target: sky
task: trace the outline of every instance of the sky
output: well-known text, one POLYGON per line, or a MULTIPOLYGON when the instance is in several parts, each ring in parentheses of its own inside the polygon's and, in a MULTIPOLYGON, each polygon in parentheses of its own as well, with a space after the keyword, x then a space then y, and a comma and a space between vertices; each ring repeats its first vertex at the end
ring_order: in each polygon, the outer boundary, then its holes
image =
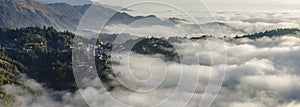
POLYGON ((129 5, 137 2, 146 1, 152 1, 163 2, 168 4, 172 4, 178 7, 183 8, 188 8, 194 10, 198 8, 204 3, 201 2, 204 2, 209 9, 216 10, 300 10, 300 1, 298 0, 48 0, 36 0, 39 1, 50 3, 61 2, 66 2, 73 5, 78 5, 83 4, 90 3, 90 1, 99 2, 99 3, 112 5, 125 7, 129 5))
POLYGON ((214 9, 221 10, 223 9, 236 10, 244 9, 249 10, 258 10, 256 9, 263 10, 288 10, 292 9, 292 10, 296 9, 300 9, 299 7, 300 5, 300 1, 298 0, 221 0, 204 0, 207 4, 209 6, 214 9))
MULTIPOLYGON (((202 0, 202 1, 206 3, 208 7, 209 8, 213 10, 291 10, 300 9, 300 1, 298 0, 202 0)), ((192 9, 199 7, 200 4, 201 6, 201 0, 155 0, 150 0, 152 1, 156 1, 170 3, 180 6, 188 8, 194 8, 192 9)), ((127 6, 125 5, 131 4, 135 2, 141 2, 141 0, 91 0, 106 4, 122 6, 127 6)))

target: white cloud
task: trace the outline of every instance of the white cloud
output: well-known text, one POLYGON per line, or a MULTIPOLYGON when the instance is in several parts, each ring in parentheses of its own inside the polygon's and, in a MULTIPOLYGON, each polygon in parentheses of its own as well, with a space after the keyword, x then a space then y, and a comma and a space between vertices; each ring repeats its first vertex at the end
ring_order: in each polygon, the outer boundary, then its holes
MULTIPOLYGON (((169 99, 171 102, 169 106, 177 106, 182 103, 185 96, 194 95, 190 102, 188 103, 187 107, 197 107, 204 95, 213 96, 212 93, 204 94, 205 90, 210 78, 213 77, 220 79, 225 66, 227 70, 223 85, 217 98, 212 107, 300 107, 300 61, 300 41, 299 34, 271 38, 266 37, 255 40, 245 39, 239 39, 224 43, 222 40, 211 39, 194 41, 193 44, 184 40, 172 44, 183 57, 192 63, 183 63, 171 62, 160 60, 154 60, 159 62, 152 63, 154 59, 161 58, 161 55, 151 55, 153 56, 134 54, 130 54, 131 62, 129 62, 133 75, 139 78, 148 78, 150 72, 155 81, 150 81, 145 87, 145 84, 131 84, 133 88, 142 90, 152 88, 159 83, 162 76, 166 71, 166 76, 162 85, 154 91, 150 93, 136 93, 120 87, 118 87, 123 84, 114 84, 117 88, 110 93, 115 98, 127 104, 139 107, 156 104, 169 97, 176 88, 180 79, 180 75, 183 74, 188 77, 187 81, 191 81, 199 75, 198 86, 195 92, 191 89, 195 84, 187 85, 179 92, 182 96, 177 98, 169 99), (194 63, 195 60, 199 60, 200 65, 194 63), (151 65, 155 72, 150 71, 151 65), (228 51, 224 55, 224 49, 228 51), (200 57, 195 58, 196 54, 200 57), (183 67, 183 73, 180 71, 183 67)), ((98 87, 97 79, 87 79, 84 81, 88 87, 75 93, 63 92, 54 92, 49 90, 32 80, 24 78, 25 83, 40 93, 33 95, 23 90, 19 87, 7 85, 2 87, 8 92, 16 96, 15 107, 86 107, 85 102, 81 95, 83 95, 87 103, 94 107, 102 106, 119 107, 123 106, 106 96, 108 94, 103 87, 98 87)), ((230 30, 226 33, 234 35, 238 34, 249 33, 280 27, 299 27, 296 20, 300 18, 290 13, 260 13, 242 14, 226 12, 224 13, 219 13, 220 19, 229 25, 230 30), (248 21, 254 16, 258 18, 254 20, 248 21), (272 16, 275 20, 266 20, 272 16)), ((120 65, 115 66, 115 71, 120 73, 118 76, 124 80, 123 82, 129 84, 136 82, 125 70, 127 62, 126 57, 127 54, 120 54, 120 65)), ((146 29, 140 28, 126 30, 128 33, 146 29)), ((151 26, 157 30, 165 27, 159 26, 151 26)), ((156 32, 150 28, 149 32, 156 32)), ((216 87, 219 84, 211 84, 216 87)), ((172 31, 170 28, 164 30, 172 31)), ((136 34, 141 34, 141 32, 136 32, 136 34)), ((175 34, 179 33, 174 30, 175 34)))

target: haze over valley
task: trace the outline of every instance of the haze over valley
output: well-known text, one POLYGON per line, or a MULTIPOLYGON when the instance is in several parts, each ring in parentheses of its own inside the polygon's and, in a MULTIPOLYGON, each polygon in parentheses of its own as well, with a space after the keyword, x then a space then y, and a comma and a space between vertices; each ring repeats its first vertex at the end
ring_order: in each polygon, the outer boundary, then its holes
MULTIPOLYGON (((279 9, 290 6, 297 5, 299 3, 287 4, 277 7, 281 4, 275 1, 273 6, 267 4, 264 8, 259 4, 231 0, 227 2, 236 3, 234 6, 224 2, 208 1, 204 4, 195 5, 200 1, 189 0, 184 2, 176 0, 156 1, 130 5, 125 1, 73 0, 52 1, 40 0, 0 0, 0 107, 130 107, 149 107, 153 106, 172 107, 300 107, 300 23, 300 11, 294 8, 279 9)), ((268 0, 260 3, 270 3, 268 0)))

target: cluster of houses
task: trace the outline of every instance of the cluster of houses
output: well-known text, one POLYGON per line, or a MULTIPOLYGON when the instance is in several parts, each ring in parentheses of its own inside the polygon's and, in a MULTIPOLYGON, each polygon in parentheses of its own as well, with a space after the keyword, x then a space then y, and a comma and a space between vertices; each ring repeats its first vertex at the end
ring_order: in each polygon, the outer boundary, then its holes
POLYGON ((110 54, 112 50, 113 46, 111 43, 108 43, 104 44, 101 42, 100 44, 96 45, 95 52, 95 56, 101 60, 103 60, 107 59, 107 58, 110 54))
POLYGON ((109 43, 106 43, 100 42, 95 45, 95 44, 88 43, 84 43, 80 41, 75 41, 74 44, 74 46, 72 46, 72 49, 77 48, 75 49, 83 50, 84 53, 84 51, 88 52, 92 52, 92 50, 94 54, 92 55, 94 56, 100 59, 100 60, 104 60, 108 58, 106 57, 109 57, 113 48, 113 44, 109 43))
POLYGON ((0 48, 2 49, 3 48, 6 50, 20 50, 20 49, 26 52, 30 52, 33 51, 34 47, 33 46, 21 47, 17 46, 16 44, 10 43, 2 43, 4 44, 0 44, 0 48))
MULTIPOLYGON (((84 42, 75 41, 75 44, 73 48, 74 49, 78 50, 83 53, 88 55, 85 57, 89 57, 87 59, 91 58, 88 56, 92 56, 91 53, 92 51, 93 53, 93 57, 94 57, 99 60, 108 63, 108 60, 107 60, 110 56, 113 46, 111 43, 107 43, 105 44, 102 42, 95 45, 96 44, 92 44, 86 43, 88 44, 82 43, 84 42)), ((82 62, 78 62, 78 67, 81 69, 86 68, 89 62, 81 61, 82 62)), ((92 68, 92 66, 89 67, 92 68)))

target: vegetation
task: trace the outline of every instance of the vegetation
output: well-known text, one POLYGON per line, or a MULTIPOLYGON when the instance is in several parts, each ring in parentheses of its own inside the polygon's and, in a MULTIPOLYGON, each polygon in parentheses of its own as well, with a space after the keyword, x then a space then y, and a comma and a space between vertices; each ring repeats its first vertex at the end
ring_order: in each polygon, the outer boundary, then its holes
MULTIPOLYGON (((153 38, 146 38, 138 40, 137 44, 130 50, 136 53, 142 54, 149 55, 159 54, 164 55, 165 59, 166 60, 175 61, 179 61, 179 57, 178 53, 177 53, 175 48, 165 39, 161 38, 155 38, 151 37, 153 38)), ((131 41, 127 41, 127 43, 133 42, 131 41)))
MULTIPOLYGON (((0 86, 7 85, 14 85, 22 87, 23 89, 28 91, 32 93, 34 93, 34 91, 17 79, 17 77, 20 73, 24 73, 26 70, 25 66, 18 62, 9 58, 1 53, 0 54, 0 86)), ((14 97, 13 96, 8 94, 2 89, 0 89, 0 98, 4 103, 5 104, 10 106, 14 101, 14 97)))
POLYGON ((23 64, 27 67, 27 68, 25 73, 30 77, 38 81, 39 82, 43 83, 48 87, 57 90, 65 90, 76 91, 76 86, 74 80, 71 63, 71 45, 74 34, 67 32, 69 31, 61 32, 57 31, 51 27, 48 28, 44 27, 43 29, 38 27, 27 27, 29 28, 12 29, 4 28, 0 28, 0 45, 4 49, 0 51, 7 56, 23 64))
POLYGON ((295 34, 300 31, 299 29, 291 28, 285 28, 281 29, 277 29, 263 32, 253 34, 245 35, 241 37, 235 37, 235 39, 243 38, 256 39, 261 38, 267 36, 265 37, 270 37, 281 36, 289 34, 295 34))
MULTIPOLYGON (((34 91, 17 79, 20 73, 26 73, 30 78, 34 79, 38 82, 43 84, 48 88, 55 90, 69 91, 73 92, 77 90, 72 68, 72 49, 73 45, 72 43, 75 35, 67 31, 60 32, 51 27, 45 27, 41 28, 37 27, 29 27, 25 28, 17 28, 13 29, 7 28, 0 28, 0 86, 7 85, 15 85, 21 87, 29 92, 34 93, 34 91)), ((81 38, 82 43, 83 42, 97 41, 95 45, 99 47, 96 50, 96 66, 98 71, 98 75, 104 84, 108 84, 106 89, 111 90, 115 88, 109 84, 117 76, 112 72, 111 65, 114 64, 118 64, 118 62, 111 61, 111 57, 109 53, 113 47, 111 43, 117 35, 104 34, 101 39, 92 39, 90 40, 81 38), (102 43, 106 41, 106 44, 102 43)), ((164 56, 165 60, 179 61, 179 56, 176 52, 175 48, 163 38, 139 38, 126 41, 124 44, 120 44, 121 49, 131 47, 125 47, 137 42, 131 50, 133 52, 141 54, 150 55, 160 54, 164 56)), ((288 34, 293 34, 300 31, 297 29, 279 29, 273 30, 234 38, 244 38, 257 39, 266 36, 270 37, 288 34)), ((0 98, 8 105, 14 103, 14 97, 8 94, 1 89, 0 90, 0 98)), ((203 39, 208 36, 204 36, 202 37, 189 38, 192 40, 203 39)))

